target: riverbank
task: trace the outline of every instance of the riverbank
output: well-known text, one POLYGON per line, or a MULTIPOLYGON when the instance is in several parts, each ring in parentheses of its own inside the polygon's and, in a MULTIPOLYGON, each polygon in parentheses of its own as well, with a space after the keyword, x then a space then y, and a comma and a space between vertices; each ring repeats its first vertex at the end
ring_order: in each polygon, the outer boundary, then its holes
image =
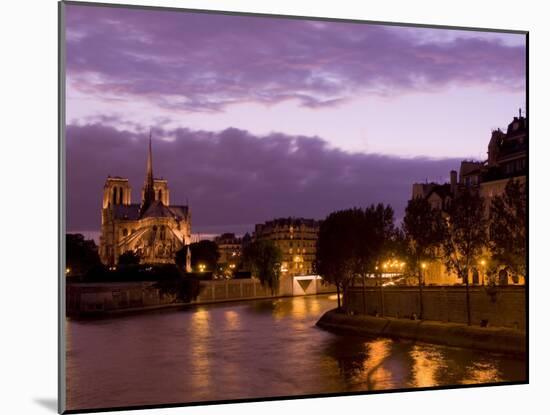
POLYGON ((526 332, 509 328, 495 327, 485 327, 469 326, 464 324, 422 320, 413 320, 385 317, 375 317, 364 315, 350 315, 330 310, 324 314, 318 322, 317 326, 327 330, 365 336, 378 336, 424 342, 496 352, 522 355, 526 353, 526 332))
MULTIPOLYGON (((151 311, 174 310, 188 309, 194 307, 199 306, 216 305, 230 303, 235 303, 268 300, 272 300, 288 298, 294 296, 282 296, 253 297, 203 301, 197 301, 197 300, 186 303, 180 302, 175 302, 155 305, 119 308, 115 308, 106 310, 87 310, 82 312, 69 314, 68 317, 78 320, 97 319, 108 318, 112 317, 146 313, 151 311)), ((319 294, 309 294, 303 296, 314 296, 319 294)))
POLYGON ((129 313, 134 313, 173 308, 182 308, 194 305, 281 298, 292 296, 323 294, 328 294, 332 292, 331 286, 325 286, 321 284, 310 284, 315 290, 310 289, 306 292, 284 291, 273 294, 269 288, 263 286, 259 280, 251 279, 237 279, 239 280, 201 281, 198 296, 192 301, 188 303, 179 302, 174 294, 164 293, 151 281, 87 283, 73 283, 67 284, 66 296, 67 316, 74 318, 94 318, 129 313))

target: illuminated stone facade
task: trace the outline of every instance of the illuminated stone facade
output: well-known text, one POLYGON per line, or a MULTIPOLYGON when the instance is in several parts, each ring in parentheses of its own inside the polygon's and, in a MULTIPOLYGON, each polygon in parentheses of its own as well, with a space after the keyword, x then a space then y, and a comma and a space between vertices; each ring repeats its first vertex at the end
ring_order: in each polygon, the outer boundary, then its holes
MULTIPOLYGON (((484 200, 486 214, 488 217, 492 199, 503 194, 507 183, 511 180, 519 181, 522 185, 526 183, 527 167, 527 155, 528 137, 527 118, 520 113, 518 117, 514 117, 505 133, 499 129, 493 131, 488 146, 488 159, 482 162, 468 160, 462 161, 458 175, 454 170, 450 172, 450 182, 442 184, 436 183, 415 183, 412 187, 412 197, 422 197, 427 199, 433 208, 445 210, 455 195, 459 192, 466 190, 478 191, 484 200)), ((428 265, 424 275, 426 284, 454 284, 462 282, 456 274, 448 272, 444 264, 438 261, 434 261, 428 265)), ((470 284, 484 284, 483 266, 478 269, 474 268, 470 274, 470 284)), ((510 284, 524 284, 525 280, 522 275, 518 280, 509 279, 510 284)))
POLYGON ((188 206, 171 205, 168 184, 166 180, 153 178, 153 173, 151 143, 150 139, 147 161, 147 169, 145 182, 142 190, 140 204, 132 203, 130 183, 127 178, 117 177, 108 177, 105 182, 103 194, 102 219, 100 242, 100 257, 103 264, 110 266, 118 264, 120 255, 130 250, 139 255, 141 263, 148 264, 174 263, 175 253, 184 246, 189 244, 191 240, 191 214, 188 206))
POLYGON ((253 238, 257 240, 272 240, 281 251, 283 256, 282 260, 281 269, 283 276, 287 276, 310 275, 314 273, 314 265, 316 253, 316 246, 319 230, 319 222, 312 219, 296 218, 283 218, 256 225, 253 238))
POLYGON ((236 267, 240 261, 242 252, 242 238, 236 237, 234 233, 225 233, 214 238, 214 242, 216 243, 220 257, 219 256, 218 262, 219 264, 236 267))

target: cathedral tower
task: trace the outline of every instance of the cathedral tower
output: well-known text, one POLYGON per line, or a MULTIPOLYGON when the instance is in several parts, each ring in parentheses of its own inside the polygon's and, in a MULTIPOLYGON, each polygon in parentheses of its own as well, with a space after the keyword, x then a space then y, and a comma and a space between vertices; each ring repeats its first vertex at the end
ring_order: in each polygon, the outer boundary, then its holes
POLYGON ((111 177, 109 176, 106 181, 104 185, 103 198, 103 209, 106 209, 112 206, 121 205, 127 205, 131 204, 131 188, 128 179, 119 177, 111 177))

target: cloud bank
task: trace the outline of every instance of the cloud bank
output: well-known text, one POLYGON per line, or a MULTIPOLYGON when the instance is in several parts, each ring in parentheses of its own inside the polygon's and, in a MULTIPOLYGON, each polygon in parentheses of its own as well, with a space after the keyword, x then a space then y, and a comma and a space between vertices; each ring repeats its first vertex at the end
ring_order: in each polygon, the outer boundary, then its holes
MULTIPOLYGON (((216 233, 230 230, 239 233, 253 230, 253 225, 276 217, 299 216, 321 219, 334 210, 382 202, 392 204, 399 219, 410 196, 412 182, 447 178, 449 170, 457 168, 459 159, 401 158, 374 154, 348 153, 331 147, 320 137, 293 136, 277 133, 259 137, 239 129, 232 128, 219 132, 196 131, 187 129, 164 130, 158 129, 153 131, 154 176, 168 179, 173 204, 184 204, 188 201, 192 209, 193 232, 216 233)), ((107 175, 129 177, 134 202, 138 203, 145 175, 146 146, 148 134, 140 134, 118 129, 98 123, 82 125, 68 125, 67 130, 67 218, 69 231, 99 230, 103 185, 107 175)))
POLYGON ((108 100, 126 99, 143 100, 163 108, 197 112, 217 112, 234 103, 255 102, 269 105, 293 98, 308 108, 335 106, 358 95, 391 96, 408 92, 437 90, 450 85, 482 85, 498 90, 517 91, 525 88, 525 47, 504 42, 499 36, 482 33, 474 37, 469 33, 446 30, 400 28, 374 25, 190 13, 67 5, 67 71, 70 90, 108 100))

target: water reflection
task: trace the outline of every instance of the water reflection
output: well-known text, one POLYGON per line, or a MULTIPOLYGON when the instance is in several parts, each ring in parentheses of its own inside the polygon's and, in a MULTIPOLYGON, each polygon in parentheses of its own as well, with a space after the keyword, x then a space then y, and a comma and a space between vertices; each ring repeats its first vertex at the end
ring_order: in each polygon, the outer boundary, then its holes
POLYGON ((410 386, 415 387, 426 387, 437 386, 439 383, 437 379, 440 372, 446 368, 445 362, 442 354, 438 348, 430 345, 413 345, 410 355, 413 361, 412 372, 412 381, 410 386))
POLYGON ((503 380, 500 375, 499 371, 493 362, 484 361, 480 362, 476 362, 471 365, 466 372, 467 377, 459 383, 466 384, 474 384, 494 382, 498 382, 503 380))
POLYGON ((377 338, 367 339, 362 337, 338 335, 316 328, 315 323, 324 311, 335 307, 336 299, 328 296, 304 297, 202 306, 178 311, 137 315, 98 321, 67 321, 67 383, 68 409, 89 409, 108 406, 123 406, 309 394, 328 393, 520 380, 525 379, 525 364, 524 360, 462 349, 377 338))
POLYGON ((201 390, 201 395, 206 393, 210 385, 210 361, 208 353, 210 340, 209 331, 210 326, 209 317, 209 311, 201 307, 192 313, 191 322, 191 340, 189 343, 192 359, 190 359, 191 369, 190 374, 193 383, 200 392, 201 390))
POLYGON ((238 329, 240 324, 239 314, 235 311, 231 310, 229 310, 225 312, 225 316, 228 330, 229 329, 238 329))

